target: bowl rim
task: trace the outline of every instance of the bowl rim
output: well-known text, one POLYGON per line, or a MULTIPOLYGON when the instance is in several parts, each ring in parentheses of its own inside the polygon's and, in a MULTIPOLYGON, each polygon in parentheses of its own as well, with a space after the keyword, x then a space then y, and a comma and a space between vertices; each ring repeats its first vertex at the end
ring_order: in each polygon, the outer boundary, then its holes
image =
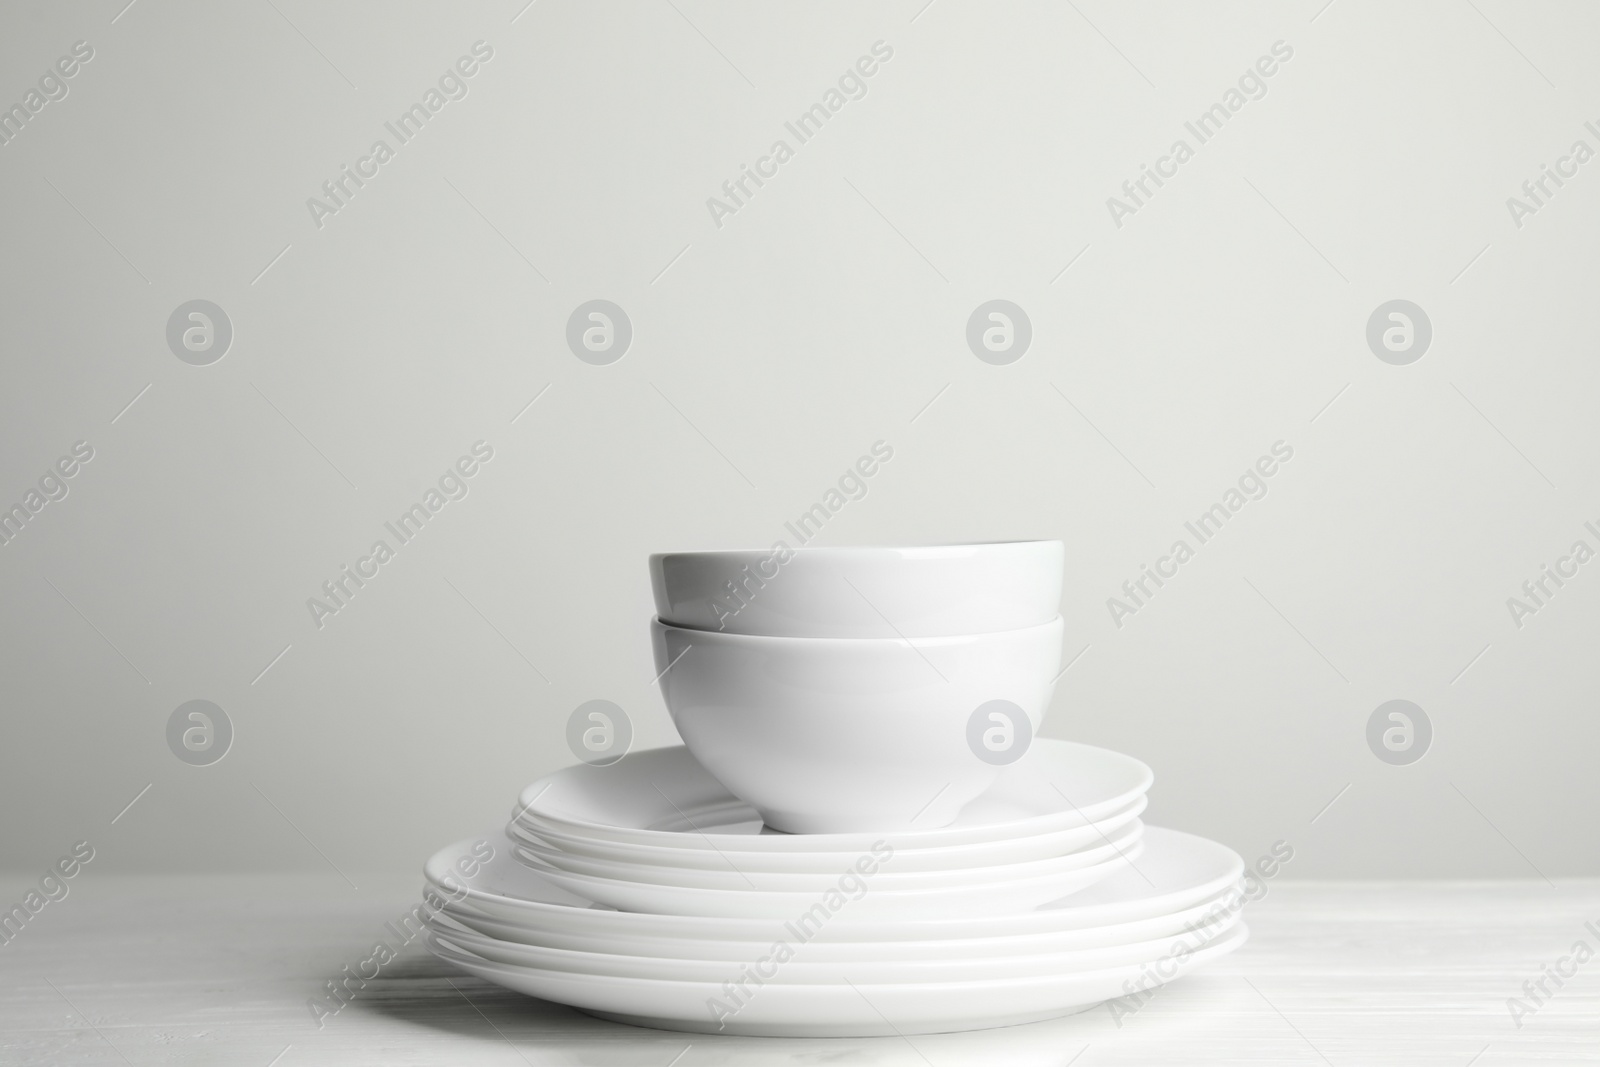
MULTIPOLYGON (((787 549, 792 555, 816 558, 882 557, 906 559, 910 561, 931 561, 955 557, 960 549, 960 556, 970 558, 972 549, 1008 549, 1013 553, 1031 548, 1046 552, 1058 550, 1064 554, 1066 544, 1060 539, 1016 539, 1003 541, 944 542, 925 545, 886 545, 800 546, 787 549)), ((763 548, 750 548, 691 550, 651 553, 648 558, 652 567, 669 558, 716 560, 755 556, 765 557, 773 554, 775 546, 763 548)))
POLYGON ((1059 612, 1047 621, 1029 626, 1009 629, 927 637, 820 637, 738 633, 690 627, 664 621, 659 615, 652 616, 652 632, 676 631, 725 643, 757 645, 761 643, 785 644, 791 647, 836 645, 842 648, 862 649, 874 645, 885 647, 937 647, 977 643, 981 641, 1008 638, 1020 639, 1053 627, 1064 631, 1064 616, 1059 612))

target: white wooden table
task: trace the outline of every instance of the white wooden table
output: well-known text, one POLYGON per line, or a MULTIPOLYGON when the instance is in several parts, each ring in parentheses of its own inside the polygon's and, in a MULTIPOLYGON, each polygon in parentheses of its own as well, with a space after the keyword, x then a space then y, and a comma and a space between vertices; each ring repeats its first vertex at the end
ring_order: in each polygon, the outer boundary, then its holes
MULTIPOLYGON (((98 878, 92 868, 73 882, 69 897, 48 905, 0 952, 0 1062, 7 1064, 235 1064, 288 1067, 316 1064, 614 1064, 635 1067, 701 1067, 712 1064, 969 1064, 1384 1063, 1469 1065, 1600 1062, 1600 957, 1584 964, 1534 1012, 1515 1025, 1506 1002, 1582 942, 1599 951, 1600 881, 1396 884, 1279 882, 1246 912, 1254 937, 1241 952, 1157 994, 1138 1014, 1116 1021, 1105 1008, 1047 1023, 996 1031, 904 1039, 834 1040, 742 1039, 673 1034, 601 1022, 564 1007, 528 999, 453 972, 413 944, 320 1030, 308 1005, 347 964, 356 965, 416 897, 421 880, 361 881, 359 892, 335 877, 98 878)), ((3 880, 0 901, 20 900, 26 883, 3 880)))

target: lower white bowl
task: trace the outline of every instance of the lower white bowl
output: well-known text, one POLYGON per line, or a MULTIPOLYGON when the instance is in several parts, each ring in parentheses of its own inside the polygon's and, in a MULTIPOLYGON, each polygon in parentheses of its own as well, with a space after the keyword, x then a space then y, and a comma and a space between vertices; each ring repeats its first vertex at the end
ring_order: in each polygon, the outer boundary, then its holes
POLYGON ((930 829, 953 823, 962 806, 988 788, 1002 768, 969 739, 980 707, 1002 700, 1014 708, 1013 736, 1019 741, 1038 732, 1059 668, 1062 621, 1059 616, 1047 623, 1018 630, 925 639, 795 638, 716 633, 653 623, 655 652, 664 700, 687 747, 710 773, 759 812, 768 826, 795 834, 930 829))

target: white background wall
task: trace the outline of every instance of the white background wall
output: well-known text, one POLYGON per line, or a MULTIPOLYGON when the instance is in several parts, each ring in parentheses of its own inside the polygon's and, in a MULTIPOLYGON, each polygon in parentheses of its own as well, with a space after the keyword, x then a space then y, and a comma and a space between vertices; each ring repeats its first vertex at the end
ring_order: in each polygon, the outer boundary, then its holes
POLYGON ((673 548, 765 546, 879 438, 895 457, 824 530, 826 545, 1061 537, 1069 548, 1064 675, 1044 731, 1136 753, 1157 770, 1151 819, 1220 838, 1251 857, 1283 838, 1297 850, 1285 876, 1538 876, 1600 873, 1595 757, 1600 563, 1590 563, 1519 629, 1505 601, 1600 519, 1594 404, 1599 161, 1590 163, 1518 227, 1505 201, 1600 123, 1600 13, 1581 3, 974 4, 949 0, 778 6, 705 3, 208 4, 113 0, 98 5, 12 5, 0 30, 0 103, 17 102, 80 39, 95 55, 0 153, 0 501, 9 506, 80 439, 95 456, 0 554, 3 864, 27 874, 87 838, 102 870, 414 869, 433 848, 502 820, 521 784, 569 761, 563 725, 577 703, 604 696, 629 710, 640 747, 676 739, 652 682, 646 554, 673 548), (338 615, 314 626, 306 602, 479 439, 495 457, 338 615), (1105 602, 1280 439, 1294 457, 1138 614, 1115 626, 1105 602), (480 39, 494 55, 341 211, 316 226, 306 203, 480 39), (715 224, 705 203, 880 40, 894 56, 738 213, 715 224), (1226 126, 1119 228, 1105 203, 1280 40, 1294 53, 1226 126), (196 697, 225 708, 237 735, 222 762, 189 767, 167 749, 168 716, 196 697), (1032 347, 1010 366, 980 362, 964 341, 968 315, 995 297, 1015 301, 1032 321, 1032 347), (567 316, 594 297, 625 308, 635 337, 619 363, 592 367, 567 350, 567 316), (1435 732, 1425 759, 1392 767, 1368 750, 1368 717, 1396 697, 1423 707, 1435 732), (218 303, 236 334, 220 362, 193 367, 168 350, 166 320, 193 298, 218 303), (1390 366, 1367 347, 1367 318, 1393 298, 1424 308, 1434 339, 1418 362, 1390 366))

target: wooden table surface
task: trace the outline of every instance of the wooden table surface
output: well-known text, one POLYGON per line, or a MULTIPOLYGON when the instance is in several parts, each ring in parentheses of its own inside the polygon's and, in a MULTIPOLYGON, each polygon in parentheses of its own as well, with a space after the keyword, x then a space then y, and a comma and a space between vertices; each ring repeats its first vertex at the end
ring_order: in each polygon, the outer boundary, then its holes
MULTIPOLYGON (((1118 1019, 1105 1007, 1056 1021, 995 1031, 911 1038, 808 1040, 711 1037, 646 1030, 594 1020, 568 1008, 522 997, 452 971, 413 943, 339 1013, 318 1022, 308 1005, 346 965, 356 966, 419 894, 420 879, 359 879, 359 890, 334 877, 199 876, 183 878, 96 877, 89 871, 0 948, 0 1061, 9 1064, 235 1064, 288 1067, 316 1064, 573 1064, 692 1067, 714 1064, 1077 1064, 1274 1063, 1495 1065, 1499 1064, 1600 1062, 1600 959, 1573 956, 1577 942, 1600 951, 1600 881, 1461 883, 1278 883, 1246 912, 1253 938, 1240 952, 1157 994, 1137 1013, 1118 1019), (1528 997, 1522 983, 1542 979, 1551 996, 1528 997), (1532 1009, 1514 1020, 1507 1001, 1515 996, 1532 1009), (1569 972, 1558 987, 1545 968, 1569 972)), ((0 880, 0 902, 20 901, 28 883, 0 880)))

